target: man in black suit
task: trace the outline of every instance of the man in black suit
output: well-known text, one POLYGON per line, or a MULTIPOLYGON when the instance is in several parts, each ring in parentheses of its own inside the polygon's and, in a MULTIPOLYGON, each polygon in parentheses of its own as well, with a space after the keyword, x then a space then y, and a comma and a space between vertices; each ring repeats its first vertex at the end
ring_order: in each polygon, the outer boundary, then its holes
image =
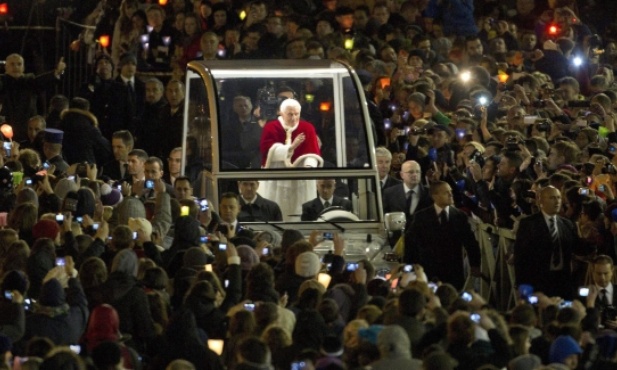
POLYGON ((419 164, 414 161, 407 161, 402 164, 400 174, 403 182, 388 188, 383 191, 383 201, 384 213, 397 212, 405 212, 408 227, 411 224, 412 216, 418 211, 431 205, 432 201, 427 188, 421 184, 422 173, 419 164))
POLYGON ((99 174, 100 177, 108 177, 113 180, 124 181, 128 179, 128 183, 132 182, 128 169, 128 154, 133 150, 134 140, 132 134, 127 130, 113 132, 112 139, 112 149, 114 157, 114 160, 105 164, 99 174))
POLYGON ((617 303, 617 293, 615 286, 612 282, 614 270, 613 259, 607 255, 597 255, 592 262, 592 283, 588 288, 588 296, 586 301, 587 313, 583 321, 583 325, 587 324, 591 327, 596 327, 600 319, 604 326, 613 329, 617 329, 617 320, 616 313, 614 308, 617 303))
POLYGON ((317 181, 317 187, 318 197, 302 205, 302 210, 301 221, 313 221, 317 220, 321 212, 325 209, 331 207, 340 207, 347 211, 352 211, 352 207, 351 202, 347 199, 333 195, 336 187, 336 180, 332 179, 322 179, 317 181))
POLYGON ((377 164, 378 174, 379 172, 380 185, 382 192, 386 189, 391 187, 402 183, 402 181, 390 176, 390 173, 392 161, 392 154, 387 148, 383 147, 377 147, 375 151, 377 164))
POLYGON ((539 200, 540 212, 522 219, 519 225, 514 246, 514 261, 516 281, 516 285, 527 284, 533 286, 535 291, 539 291, 549 296, 558 296, 565 299, 572 299, 574 291, 572 273, 570 265, 572 255, 579 241, 576 226, 569 220, 558 215, 563 201, 559 190, 551 185, 540 190, 539 200))
POLYGON ((459 290, 463 288, 465 281, 463 262, 463 246, 467 254, 473 276, 480 276, 480 265, 481 261, 479 245, 472 231, 467 215, 453 206, 453 200, 452 189, 448 183, 439 181, 431 185, 431 194, 434 204, 417 212, 410 227, 406 232, 404 262, 410 264, 420 264, 429 279, 438 279, 443 282, 451 284, 459 290))
POLYGON ((94 112, 99 120, 99 126, 103 136, 109 140, 114 132, 121 130, 128 130, 134 133, 137 125, 142 116, 145 102, 145 84, 136 77, 137 63, 137 59, 135 55, 128 53, 122 56, 119 62, 120 73, 109 90, 110 99, 109 103, 102 108, 102 112, 94 112))
POLYGON ((280 207, 274 202, 260 196, 257 192, 259 186, 259 182, 254 180, 244 180, 242 181, 238 181, 238 186, 240 194, 240 212, 236 218, 241 222, 277 221, 282 221, 282 213, 280 207))

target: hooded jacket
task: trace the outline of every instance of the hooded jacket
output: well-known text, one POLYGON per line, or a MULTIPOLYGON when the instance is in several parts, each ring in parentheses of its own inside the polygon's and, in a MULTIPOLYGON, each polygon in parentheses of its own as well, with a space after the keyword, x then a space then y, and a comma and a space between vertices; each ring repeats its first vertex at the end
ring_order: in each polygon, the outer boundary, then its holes
POLYGON ((102 164, 106 163, 111 154, 111 149, 109 141, 103 137, 98 127, 98 120, 91 112, 80 109, 72 108, 63 112, 61 116, 60 129, 64 131, 63 144, 63 153, 68 164, 85 162, 102 164))
POLYGON ((85 295, 78 279, 71 277, 68 281, 68 286, 66 293, 57 279, 51 279, 43 284, 38 302, 34 306, 33 314, 26 318, 26 332, 24 336, 24 340, 28 340, 35 336, 47 337, 53 341, 55 345, 66 345, 78 343, 80 337, 86 327, 88 319, 89 312, 85 295))
POLYGON ((138 349, 143 349, 148 340, 155 336, 155 331, 154 322, 151 315, 147 296, 144 290, 139 286, 135 276, 137 275, 138 260, 134 251, 129 249, 125 249, 118 252, 113 260, 111 271, 106 282, 101 287, 101 291, 103 299, 103 303, 108 303, 116 309, 120 318, 120 332, 131 334, 134 343, 138 349))

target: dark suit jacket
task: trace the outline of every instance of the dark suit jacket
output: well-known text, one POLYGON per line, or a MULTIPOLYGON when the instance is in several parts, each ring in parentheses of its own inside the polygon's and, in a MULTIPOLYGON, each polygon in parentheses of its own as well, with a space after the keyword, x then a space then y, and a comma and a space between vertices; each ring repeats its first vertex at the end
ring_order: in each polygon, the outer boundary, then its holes
MULTIPOLYGON (((398 184, 388 188, 383 191, 383 203, 384 213, 397 212, 405 212, 408 227, 411 223, 413 219, 409 213, 409 209, 407 205, 406 196, 404 188, 404 184, 401 182, 398 184)), ((433 203, 428 190, 424 185, 420 184, 419 202, 415 209, 414 213, 415 213, 433 204, 433 203)))
POLYGON ((258 193, 255 201, 250 205, 247 204, 241 196, 240 199, 240 212, 237 217, 239 222, 248 222, 271 221, 282 221, 282 213, 278 204, 270 200, 263 198, 258 193))
POLYGON ((106 176, 113 180, 122 181, 127 181, 130 183, 132 182, 131 177, 128 172, 128 168, 123 178, 121 175, 121 171, 120 164, 117 160, 113 160, 113 161, 106 163, 102 168, 99 174, 99 177, 106 176))
POLYGON ((137 78, 134 79, 134 94, 130 93, 128 87, 119 76, 118 76, 109 88, 108 92, 109 96, 109 101, 102 107, 103 112, 96 112, 99 123, 100 129, 104 137, 111 141, 113 133, 119 130, 129 130, 135 136, 135 129, 143 113, 145 101, 145 84, 137 78))
POLYGON ((578 243, 579 238, 575 225, 568 219, 557 216, 557 227, 563 255, 563 271, 557 272, 551 272, 550 267, 553 247, 548 226, 542 213, 540 212, 522 219, 520 222, 514 245, 514 258, 516 285, 529 284, 533 286, 535 291, 540 291, 549 296, 559 296, 565 299, 571 299, 573 295, 573 288, 570 264, 572 255, 578 243))
POLYGON ((383 192, 384 190, 402 183, 402 181, 391 176, 387 176, 387 177, 386 181, 382 189, 383 192))
POLYGON ((436 278, 443 282, 450 283, 459 290, 464 287, 465 279, 463 265, 463 246, 466 250, 471 267, 479 267, 481 261, 479 245, 473 233, 466 214, 452 206, 449 207, 449 213, 448 222, 444 225, 440 224, 435 208, 431 206, 416 212, 410 228, 406 231, 405 240, 405 250, 404 259, 405 263, 417 263, 423 266, 428 278, 432 279, 436 278))
MULTIPOLYGON (((324 209, 323 205, 319 197, 302 204, 302 210, 301 221, 313 221, 317 220, 319 215, 324 209)), ((352 212, 352 207, 351 202, 347 199, 336 196, 333 196, 332 207, 340 207, 348 211, 352 212)))

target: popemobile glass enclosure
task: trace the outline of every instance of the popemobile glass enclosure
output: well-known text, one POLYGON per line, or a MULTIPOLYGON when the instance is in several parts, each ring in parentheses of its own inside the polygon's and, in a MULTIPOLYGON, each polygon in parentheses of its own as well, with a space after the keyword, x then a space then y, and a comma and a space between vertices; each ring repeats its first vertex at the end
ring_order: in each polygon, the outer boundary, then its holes
POLYGON ((258 194, 278 203, 282 211, 283 221, 275 222, 257 219, 244 225, 257 230, 281 230, 291 228, 307 233, 314 229, 344 232, 349 248, 353 248, 355 238, 359 254, 365 255, 384 243, 384 230, 381 197, 375 161, 373 132, 363 91, 354 70, 344 63, 328 60, 304 60, 192 61, 187 69, 183 158, 183 169, 185 174, 199 175, 194 187, 194 195, 208 199, 216 210, 221 194, 228 192, 238 192, 238 180, 259 180, 258 194), (283 161, 274 162, 275 148, 288 148, 292 141, 293 130, 284 130, 282 138, 272 138, 269 124, 285 127, 278 108, 285 98, 297 99, 301 107, 299 130, 309 124, 317 135, 318 149, 310 150, 305 162, 288 154, 283 161), (347 200, 313 215, 307 215, 308 203, 318 198, 317 185, 330 187, 336 199, 347 200))

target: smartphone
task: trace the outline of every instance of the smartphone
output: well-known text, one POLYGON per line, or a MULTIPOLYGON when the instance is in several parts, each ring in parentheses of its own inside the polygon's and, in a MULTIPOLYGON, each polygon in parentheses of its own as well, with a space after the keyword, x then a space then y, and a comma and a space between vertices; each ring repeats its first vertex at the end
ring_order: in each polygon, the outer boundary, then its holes
POLYGON ((133 240, 137 240, 138 234, 137 236, 137 232, 133 232, 133 240))
POLYGON ((95 231, 99 229, 100 225, 100 223, 93 223, 92 227, 95 231))
POLYGON ((72 351, 77 354, 80 354, 81 350, 81 346, 79 345, 70 345, 69 347, 71 351, 72 351))
POLYGON ((154 189, 154 181, 152 180, 146 180, 145 183, 145 188, 148 189, 154 189))
POLYGON ((56 222, 61 225, 62 223, 63 225, 64 219, 64 215, 62 214, 57 214, 55 220, 56 218, 56 222))
POLYGON ((388 118, 387 118, 383 119, 383 121, 384 129, 388 130, 391 129, 391 120, 388 118))
POLYGON ((224 252, 227 250, 227 244, 225 243, 219 243, 218 247, 219 251, 224 252))
POLYGON ((67 177, 69 179, 67 180, 75 181, 75 177, 76 176, 72 175, 67 177))
POLYGON ((201 213, 202 212, 204 212, 208 210, 209 208, 208 200, 206 199, 201 199, 199 203, 201 213))
POLYGON ((614 153, 617 152, 617 148, 613 146, 609 146, 609 151, 610 153, 614 153))
POLYGON ((10 301, 14 300, 13 299, 13 294, 12 292, 7 290, 8 291, 4 291, 4 295, 5 299, 9 300, 10 301))
POLYGON ((606 185, 602 184, 601 183, 598 187, 598 190, 602 192, 606 192, 606 185))
POLYGON ((323 239, 326 240, 333 240, 333 233, 331 232, 324 232, 323 235, 323 239))
POLYGON ((255 307, 255 304, 253 303, 246 303, 245 305, 244 303, 244 308, 248 311, 254 311, 255 307))
POLYGON ((405 265, 403 269, 404 272, 407 273, 413 272, 413 265, 405 265))
POLYGON ((81 224, 83 221, 83 217, 79 216, 75 218, 77 223, 81 224))
POLYGON ((587 287, 580 287, 579 290, 579 296, 583 297, 587 297, 589 293, 589 288, 587 287))
POLYGON ((263 249, 263 255, 268 255, 269 253, 269 247, 268 249, 267 247, 263 249))
POLYGON ((587 188, 583 188, 579 189, 579 194, 582 195, 586 196, 589 195, 589 189, 587 188))
POLYGON ((430 289, 435 293, 437 291, 438 287, 438 285, 436 283, 432 282, 428 282, 428 284, 427 284, 430 289))
POLYGON ((538 303, 538 297, 533 295, 528 297, 528 303, 534 305, 538 303))
POLYGON ((572 301, 567 301, 565 300, 560 303, 559 308, 573 307, 572 306, 572 301))
POLYGON ((5 148, 6 157, 11 157, 12 142, 4 142, 3 144, 4 150, 5 148))
POLYGON ((30 311, 32 309, 33 303, 37 302, 33 299, 29 298, 25 298, 24 301, 24 308, 26 311, 30 311))
POLYGON ((66 261, 64 257, 57 257, 55 261, 55 265, 58 266, 64 266, 66 265, 66 261))
POLYGON ((466 302, 472 302, 470 301, 474 298, 473 297, 469 292, 463 291, 465 292, 461 293, 461 298, 466 302))
POLYGON ((347 271, 356 271, 358 269, 359 265, 359 263, 355 262, 348 262, 346 268, 347 271))
POLYGON ((224 282, 224 287, 227 288, 228 288, 229 284, 229 280, 227 279, 225 279, 224 282))
POLYGON ((470 315, 471 320, 475 322, 475 323, 479 323, 481 318, 480 314, 476 313, 474 313, 470 315))
POLYGON ((29 178, 25 180, 25 184, 28 186, 32 186, 33 184, 33 180, 29 178))
POLYGON ((204 244, 208 242, 209 241, 208 236, 201 236, 200 239, 200 243, 204 244))
POLYGON ((302 361, 291 362, 291 370, 303 370, 307 369, 306 364, 306 362, 302 361))
POLYGON ((181 216, 189 216, 189 207, 187 206, 182 206, 181 209, 181 216))
POLYGON ((45 170, 48 170, 51 166, 48 162, 44 162, 42 166, 45 170))
POLYGON ((465 137, 466 133, 466 129, 455 129, 456 135, 458 139, 463 139, 465 137))

